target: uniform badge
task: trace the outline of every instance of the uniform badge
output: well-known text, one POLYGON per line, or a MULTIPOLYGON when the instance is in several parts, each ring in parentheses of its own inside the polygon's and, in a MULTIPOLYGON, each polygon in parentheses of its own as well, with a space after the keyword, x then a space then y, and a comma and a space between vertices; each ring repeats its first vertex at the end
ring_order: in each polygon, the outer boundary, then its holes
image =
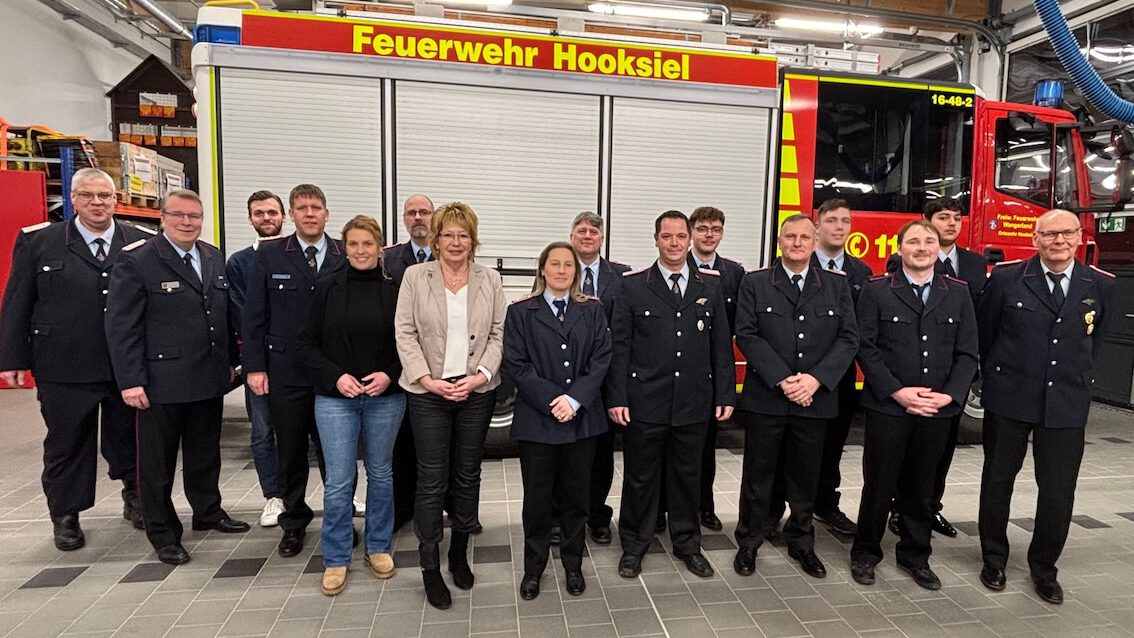
POLYGON ((1094 322, 1096 313, 1096 311, 1093 310, 1086 312, 1083 318, 1086 325, 1086 334, 1090 335, 1093 333, 1095 326, 1094 322))
POLYGON ((1094 305, 1097 302, 1092 298, 1084 298, 1081 303, 1089 307, 1094 305))
POLYGON ((180 281, 171 281, 169 282, 162 282, 160 285, 163 290, 167 293, 169 293, 180 288, 180 281))
POLYGON ((695 303, 702 306, 706 304, 708 300, 707 298, 698 298, 695 303))
POLYGON ((697 325, 698 332, 699 331, 704 331, 705 325, 703 320, 698 320, 697 325))

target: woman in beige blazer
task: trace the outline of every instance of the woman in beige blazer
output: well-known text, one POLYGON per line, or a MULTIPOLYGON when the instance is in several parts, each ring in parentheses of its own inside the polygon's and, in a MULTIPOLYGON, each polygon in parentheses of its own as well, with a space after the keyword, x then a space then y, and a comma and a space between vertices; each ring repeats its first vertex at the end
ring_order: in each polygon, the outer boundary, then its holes
POLYGON ((408 267, 403 277, 395 318, 396 345, 404 368, 399 383, 407 392, 407 404, 417 452, 418 474, 414 519, 426 597, 431 605, 442 610, 451 606, 451 595, 440 573, 439 545, 443 538, 442 510, 447 507, 453 532, 447 561, 456 587, 469 590, 475 581, 467 560, 468 537, 476 523, 479 497, 481 453, 494 407, 502 354, 503 326, 506 311, 501 278, 497 272, 472 262, 478 247, 476 214, 466 204, 455 202, 437 208, 431 221, 430 246, 437 260, 408 267))

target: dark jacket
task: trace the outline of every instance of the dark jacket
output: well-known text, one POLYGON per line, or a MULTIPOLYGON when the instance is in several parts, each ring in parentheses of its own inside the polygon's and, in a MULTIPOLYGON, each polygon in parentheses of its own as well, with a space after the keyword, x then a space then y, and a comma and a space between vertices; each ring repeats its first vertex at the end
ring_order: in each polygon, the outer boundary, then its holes
MULTIPOLYGON (((725 299, 726 311, 729 324, 730 332, 735 333, 735 319, 740 281, 746 273, 742 265, 736 262, 717 254, 712 265, 712 269, 718 271, 720 278, 720 286, 725 299)), ((691 269, 698 268, 691 252, 687 261, 691 269)))
POLYGON ((1114 276, 1075 261, 1065 301, 1061 309, 1056 308, 1038 256, 1027 260, 999 264, 992 272, 980 304, 980 340, 983 382, 982 402, 984 407, 1008 418, 1058 428, 1085 428, 1090 405, 1095 366, 1107 324, 1113 320, 1111 302, 1114 276))
POLYGON ((585 301, 569 300, 564 321, 560 323, 541 294, 520 299, 509 306, 505 322, 503 369, 516 386, 518 392, 511 431, 513 439, 549 444, 567 443, 601 434, 607 430, 608 425, 601 394, 602 385, 611 361, 612 345, 602 304, 594 297, 585 301), (567 423, 559 423, 551 414, 549 404, 564 393, 580 403, 575 419, 567 423))
POLYGON ((255 260, 256 252, 256 247, 249 246, 231 255, 228 259, 225 270, 229 283, 229 322, 233 333, 239 338, 242 330, 242 318, 248 279, 255 260))
POLYGON ((654 262, 649 268, 625 275, 614 309, 611 330, 614 354, 607 382, 607 407, 629 407, 632 421, 679 426, 707 422, 713 418, 715 406, 732 406, 736 403, 734 362, 731 337, 718 275, 690 268, 690 279, 680 305, 675 300, 668 282, 664 281, 654 262))
POLYGON ((617 262, 610 261, 605 258, 599 257, 599 274, 596 295, 602 303, 608 324, 612 321, 614 307, 623 284, 623 275, 631 270, 630 266, 617 262))
MULTIPOLYGON (((979 304, 979 299, 983 293, 988 277, 988 260, 984 256, 957 246, 957 253, 958 271, 956 274, 957 278, 965 282, 975 304, 979 304)), ((886 264, 886 272, 894 272, 901 267, 901 256, 895 253, 888 258, 886 264)), ((934 272, 941 275, 941 263, 940 258, 934 272)))
MULTIPOLYGON (((384 266, 388 275, 391 277, 396 284, 400 285, 405 271, 408 267, 417 264, 417 259, 411 242, 405 242, 384 248, 383 256, 384 266)), ((433 261, 435 257, 431 255, 426 261, 433 261)))
MULTIPOLYGON (((863 288, 867 282, 873 275, 871 268, 864 261, 844 252, 843 271, 847 278, 847 282, 850 287, 852 299, 856 305, 863 288)), ((817 255, 813 252, 811 260, 811 266, 826 269, 826 264, 821 263, 817 255)))
POLYGON ((327 237, 327 252, 318 274, 311 273, 301 245, 294 233, 285 237, 260 243, 248 281, 240 333, 243 339, 243 370, 245 375, 251 372, 269 372, 269 384, 305 387, 312 386, 310 374, 295 351, 292 341, 302 325, 313 298, 317 278, 344 268, 345 261, 339 241, 327 237))
POLYGON ((124 250, 110 278, 106 317, 106 334, 118 387, 122 389, 143 386, 152 403, 184 403, 223 396, 230 388, 230 367, 237 363, 235 343, 228 333, 227 310, 228 281, 225 275, 223 255, 218 249, 202 241, 196 242, 201 262, 201 278, 183 261, 163 233, 136 248, 124 250))
MULTIPOLYGON (((353 348, 348 328, 347 313, 347 292, 349 268, 340 269, 320 278, 303 324, 293 341, 299 357, 310 372, 315 393, 325 396, 344 398, 337 388, 337 380, 344 374, 350 373, 353 348)), ((403 391, 397 382, 403 369, 397 353, 394 335, 394 317, 397 305, 398 285, 391 279, 384 279, 379 287, 380 322, 373 326, 373 330, 384 337, 378 353, 379 369, 366 371, 363 376, 372 372, 385 372, 392 380, 384 395, 403 391)))
POLYGON ((839 409, 837 388, 852 362, 858 346, 858 334, 850 288, 845 274, 812 266, 808 269, 803 288, 796 298, 793 285, 777 260, 771 267, 746 274, 740 285, 736 343, 747 362, 746 380, 739 403, 740 408, 754 413, 781 416, 795 415, 817 418, 835 418, 839 409), (796 373, 809 373, 822 384, 814 395, 811 406, 803 407, 787 399, 778 383, 796 373))
POLYGON ((0 316, 0 370, 30 370, 41 381, 59 383, 90 383, 113 382, 114 378, 104 330, 106 296, 111 274, 124 246, 136 241, 148 239, 154 236, 117 220, 104 263, 98 263, 75 226, 77 220, 41 227, 29 227, 16 238, 12 265, 0 316))
POLYGON ((866 408, 901 417, 908 412, 889 395, 904 387, 924 386, 951 396, 954 402, 939 410, 936 417, 947 418, 960 414, 978 367, 977 328, 975 311, 967 286, 963 281, 943 275, 934 275, 927 302, 923 307, 903 272, 882 275, 868 282, 858 303, 858 323, 861 339, 858 360, 865 377, 862 405, 866 408))

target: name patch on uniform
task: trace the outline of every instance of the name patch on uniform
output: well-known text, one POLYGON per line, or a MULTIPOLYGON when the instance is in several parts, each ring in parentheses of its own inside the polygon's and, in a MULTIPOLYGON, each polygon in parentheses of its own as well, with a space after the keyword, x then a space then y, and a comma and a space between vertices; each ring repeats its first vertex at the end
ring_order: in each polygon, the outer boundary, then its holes
POLYGON ((180 288, 180 281, 170 281, 168 282, 162 282, 160 285, 163 290, 168 293, 180 288))
POLYGON ((291 274, 281 273, 279 274, 275 273, 270 276, 274 280, 291 280, 291 274))

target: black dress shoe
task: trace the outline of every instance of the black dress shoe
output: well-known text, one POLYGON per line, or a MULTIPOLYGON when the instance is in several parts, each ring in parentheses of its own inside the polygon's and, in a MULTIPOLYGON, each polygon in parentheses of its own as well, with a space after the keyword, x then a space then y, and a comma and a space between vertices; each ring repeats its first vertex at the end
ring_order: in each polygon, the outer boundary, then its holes
POLYGON ((924 567, 912 567, 898 563, 899 568, 908 573, 917 585, 925 589, 935 591, 941 588, 941 582, 937 576, 928 566, 924 567))
POLYGON ((932 531, 947 537, 954 538, 957 536, 957 531, 954 527, 941 513, 937 513, 932 520, 932 531))
POLYGON ((278 546, 278 552, 283 557, 293 557, 299 554, 302 550, 304 545, 305 529, 297 529, 295 530, 285 530, 282 538, 278 546))
POLYGON ((715 531, 721 531, 723 528, 723 523, 714 512, 702 512, 700 515, 700 524, 706 528, 715 531))
POLYGON ((144 519, 139 502, 136 496, 128 496, 124 489, 123 494, 123 518, 131 522, 132 526, 138 530, 144 530, 144 519))
POLYGON ((190 556, 181 544, 175 543, 163 547, 157 550, 157 557, 163 563, 174 565, 180 565, 189 562, 190 556))
POLYGON ((620 576, 624 578, 637 578, 641 572, 641 567, 642 557, 631 554, 624 553, 620 559, 618 568, 620 576))
POLYGON ((825 567, 814 551, 808 550, 795 550, 789 548, 789 557, 799 562, 801 567, 805 573, 815 578, 825 578, 827 574, 825 567))
POLYGON ((71 551, 79 549, 85 545, 85 536, 79 524, 78 513, 56 517, 52 517, 54 541, 55 546, 62 551, 71 551))
POLYGON ((612 536, 609 524, 590 528, 590 533, 592 540, 596 543, 605 545, 612 543, 612 536))
POLYGON ((477 520, 474 524, 469 533, 473 535, 480 535, 483 531, 483 527, 481 523, 477 520))
POLYGON ((901 524, 900 526, 901 515, 894 511, 890 516, 888 522, 888 529, 893 534, 900 537, 901 533, 901 524))
POLYGON ((1057 605, 1063 603, 1064 599, 1063 591, 1059 583, 1054 579, 1034 579, 1035 590, 1037 595, 1046 602, 1057 605))
POLYGON ((984 566, 980 573, 980 580, 983 585, 989 589, 995 591, 1001 591, 1005 589, 1006 583, 1006 576, 1004 570, 984 566))
POLYGON ((756 549, 744 547, 740 547, 734 559, 734 569, 736 573, 742 576, 751 576, 755 571, 755 567, 756 549))
POLYGON ((858 583, 864 585, 874 585, 876 581, 875 576, 875 566, 863 561, 853 561, 851 567, 851 574, 853 579, 858 583))
POLYGON ((226 517, 215 522, 202 522, 204 523, 194 522, 191 528, 196 531, 212 530, 224 533, 244 533, 249 531, 250 527, 247 523, 226 517))
POLYGON ((522 579, 519 589, 520 597, 524 600, 529 601, 534 599, 540 594, 540 577, 532 575, 525 574, 522 579))
POLYGON ((570 571, 566 573, 566 590, 569 595, 578 596, 584 593, 586 587, 585 580, 581 571, 570 571))
POLYGON ((666 518, 665 514, 659 514, 656 519, 655 524, 655 531, 657 534, 661 534, 665 532, 667 527, 666 522, 666 518))
POLYGON ((814 518, 826 524, 830 529, 844 535, 851 536, 857 534, 857 525, 846 516, 842 511, 837 509, 823 514, 815 513, 814 518))
POLYGON ((702 578, 708 578, 714 576, 714 571, 712 567, 701 553, 695 553, 678 556, 686 566, 689 571, 695 575, 702 578))
POLYGON ((424 588, 426 593, 428 603, 433 607, 442 610, 449 609, 452 603, 450 591, 444 582, 439 569, 422 570, 424 588))
POLYGON ((560 526, 552 526, 550 532, 550 544, 556 546, 560 544, 562 539, 562 532, 560 526))

